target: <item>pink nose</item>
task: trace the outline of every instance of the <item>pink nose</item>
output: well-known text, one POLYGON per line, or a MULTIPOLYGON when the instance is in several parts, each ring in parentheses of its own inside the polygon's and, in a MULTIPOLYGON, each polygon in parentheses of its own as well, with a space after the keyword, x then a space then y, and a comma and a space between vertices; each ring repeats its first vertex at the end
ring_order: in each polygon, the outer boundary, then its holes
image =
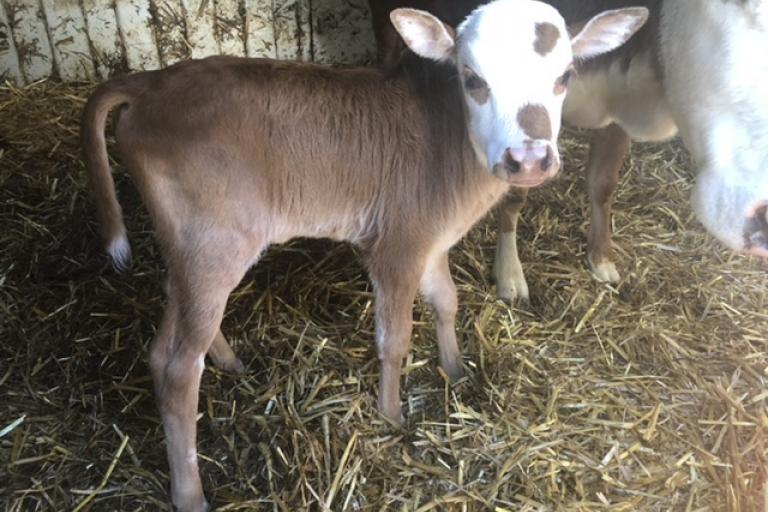
POLYGON ((523 188, 530 188, 538 186, 553 178, 558 172, 560 165, 559 156, 556 147, 551 141, 544 139, 528 140, 523 142, 523 147, 505 149, 498 163, 494 166, 492 171, 494 175, 506 181, 514 187, 523 188))
POLYGON ((534 146, 527 143, 525 148, 507 148, 504 153, 503 158, 503 162, 506 169, 510 174, 517 174, 533 177, 539 174, 550 172, 555 163, 554 153, 550 144, 534 146))

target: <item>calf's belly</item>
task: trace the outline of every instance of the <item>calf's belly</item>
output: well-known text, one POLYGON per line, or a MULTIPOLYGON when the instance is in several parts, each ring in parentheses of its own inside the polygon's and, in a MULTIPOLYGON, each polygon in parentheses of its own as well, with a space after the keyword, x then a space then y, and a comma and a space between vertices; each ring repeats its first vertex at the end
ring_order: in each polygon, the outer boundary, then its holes
POLYGON ((574 80, 569 88, 563 110, 563 119, 566 124, 579 128, 598 129, 615 123, 622 127, 634 141, 661 141, 675 136, 678 129, 664 94, 663 87, 649 56, 642 55, 635 58, 626 70, 618 61, 604 68, 587 70, 574 80))

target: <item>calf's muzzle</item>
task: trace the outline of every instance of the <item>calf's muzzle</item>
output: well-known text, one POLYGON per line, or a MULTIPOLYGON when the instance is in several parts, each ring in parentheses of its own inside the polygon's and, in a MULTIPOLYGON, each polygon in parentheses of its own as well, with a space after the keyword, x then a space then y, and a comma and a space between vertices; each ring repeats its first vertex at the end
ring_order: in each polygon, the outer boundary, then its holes
POLYGON ((554 177, 558 172, 560 164, 557 150, 550 141, 539 140, 537 141, 526 141, 523 147, 515 148, 507 147, 502 156, 502 161, 494 167, 494 175, 508 182, 514 186, 522 188, 528 188, 540 185, 554 177))

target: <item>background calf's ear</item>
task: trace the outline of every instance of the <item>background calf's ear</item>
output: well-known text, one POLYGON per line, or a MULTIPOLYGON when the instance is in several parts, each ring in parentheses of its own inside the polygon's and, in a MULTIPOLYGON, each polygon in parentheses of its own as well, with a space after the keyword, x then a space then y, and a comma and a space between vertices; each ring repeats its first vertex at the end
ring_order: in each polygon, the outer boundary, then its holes
POLYGON ((632 37, 647 21, 649 14, 648 8, 640 7, 627 8, 605 11, 597 15, 585 23, 580 23, 568 30, 572 33, 578 30, 571 40, 574 59, 585 59, 609 52, 619 47, 632 37))
POLYGON ((453 57, 455 45, 455 30, 427 12, 408 8, 394 9, 390 14, 390 18, 395 28, 405 43, 413 52, 422 57, 438 61, 448 60, 453 57))

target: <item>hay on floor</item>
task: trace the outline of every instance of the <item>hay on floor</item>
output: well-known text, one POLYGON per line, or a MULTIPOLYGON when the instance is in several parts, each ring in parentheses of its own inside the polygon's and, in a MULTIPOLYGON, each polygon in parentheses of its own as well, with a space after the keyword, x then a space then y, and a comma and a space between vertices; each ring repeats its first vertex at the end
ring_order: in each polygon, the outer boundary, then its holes
MULTIPOLYGON (((621 178, 614 219, 617 265, 624 279, 615 287, 594 282, 585 269, 586 200, 582 168, 586 154, 585 134, 566 133, 562 141, 566 164, 557 182, 532 193, 521 225, 520 248, 533 299, 511 309, 494 299, 490 271, 496 233, 492 215, 452 251, 452 269, 460 294, 459 330, 469 377, 451 388, 436 371, 435 337, 429 314, 417 303, 412 351, 403 380, 407 426, 393 431, 375 412, 378 365, 372 345, 372 289, 349 246, 304 240, 271 250, 231 297, 223 327, 249 371, 240 378, 208 368, 201 392, 198 443, 205 493, 220 510, 612 510, 748 511, 762 509, 766 461, 768 351, 764 262, 729 253, 706 235, 691 215, 688 197, 692 179, 688 157, 678 144, 635 145, 621 178)), ((163 305, 160 283, 162 268, 145 211, 125 173, 117 166, 117 183, 135 253, 134 274, 124 277, 111 270, 99 244, 78 146, 78 116, 91 87, 42 82, 25 88, 0 87, 0 482, 0 498, 6 510, 167 510, 168 477, 162 430, 155 407, 146 354, 163 305)))

